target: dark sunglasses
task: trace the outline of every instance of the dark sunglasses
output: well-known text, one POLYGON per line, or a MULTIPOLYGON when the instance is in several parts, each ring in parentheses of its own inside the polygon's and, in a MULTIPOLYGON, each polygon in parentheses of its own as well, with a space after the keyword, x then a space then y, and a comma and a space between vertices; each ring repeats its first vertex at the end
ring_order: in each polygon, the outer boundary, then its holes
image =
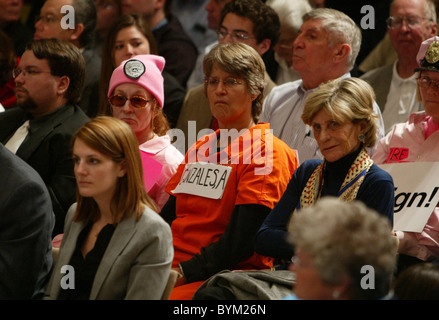
POLYGON ((139 108, 137 109, 145 108, 146 104, 154 100, 155 99, 148 100, 145 98, 141 96, 133 96, 129 98, 125 96, 119 95, 114 95, 110 97, 109 98, 109 102, 112 106, 119 107, 123 107, 128 99, 134 108, 139 108))

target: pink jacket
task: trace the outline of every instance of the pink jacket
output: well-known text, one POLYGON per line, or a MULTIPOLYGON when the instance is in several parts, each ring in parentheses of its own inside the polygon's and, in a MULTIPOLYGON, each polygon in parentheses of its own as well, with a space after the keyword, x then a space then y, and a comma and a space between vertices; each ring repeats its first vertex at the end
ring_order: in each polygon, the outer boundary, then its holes
MULTIPOLYGON (((408 122, 395 125, 389 133, 378 142, 377 147, 372 158, 376 164, 409 162, 435 162, 439 161, 439 131, 434 132, 427 140, 424 136, 424 126, 429 116, 423 111, 411 115, 408 122)), ((400 242, 399 247, 399 252, 407 255, 414 256, 425 261, 431 260, 439 258, 439 208, 437 205, 421 233, 395 231, 400 242)))
MULTIPOLYGON (((179 164, 184 160, 184 155, 171 144, 169 136, 166 135, 162 136, 157 136, 139 146, 139 149, 147 153, 155 160, 163 165, 161 173, 154 185, 148 192, 148 193, 156 203, 160 211, 169 198, 169 194, 164 191, 165 188, 169 180, 175 173, 179 164)), ((148 172, 148 168, 144 166, 144 171, 148 172)))

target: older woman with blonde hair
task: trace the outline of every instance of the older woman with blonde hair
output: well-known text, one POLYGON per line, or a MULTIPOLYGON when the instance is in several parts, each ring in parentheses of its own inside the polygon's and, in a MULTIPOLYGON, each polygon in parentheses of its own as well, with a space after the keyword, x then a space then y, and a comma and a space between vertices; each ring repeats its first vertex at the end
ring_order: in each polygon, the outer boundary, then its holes
POLYGON ((281 269, 287 267, 282 262, 288 262, 294 254, 294 249, 287 241, 287 226, 292 214, 297 210, 314 205, 321 196, 334 196, 348 202, 355 200, 359 200, 385 217, 393 225, 394 193, 393 179, 388 173, 375 165, 366 150, 377 142, 377 122, 373 109, 374 93, 371 87, 363 80, 356 78, 344 78, 330 81, 321 85, 317 90, 310 94, 305 104, 302 119, 304 123, 310 126, 324 159, 313 159, 305 161, 296 171, 280 201, 268 216, 257 235, 255 247, 258 253, 279 259, 281 269))
POLYGON ((111 117, 97 117, 80 128, 73 138, 73 149, 74 171, 77 183, 77 201, 68 211, 65 222, 64 234, 58 257, 47 291, 49 299, 85 300, 104 299, 161 299, 169 277, 173 255, 172 236, 169 227, 157 213, 153 211, 154 203, 144 190, 142 167, 137 141, 130 127, 122 121, 111 117), (62 281, 66 265, 71 266, 74 273, 73 283, 62 281))
POLYGON ((312 207, 306 208, 299 214, 293 216, 290 225, 290 238, 297 250, 289 268, 296 276, 292 295, 286 299, 325 300, 362 300, 381 299, 389 297, 393 274, 396 264, 397 241, 393 238, 389 221, 384 217, 368 207, 362 202, 357 200, 346 202, 334 197, 323 197, 312 207))

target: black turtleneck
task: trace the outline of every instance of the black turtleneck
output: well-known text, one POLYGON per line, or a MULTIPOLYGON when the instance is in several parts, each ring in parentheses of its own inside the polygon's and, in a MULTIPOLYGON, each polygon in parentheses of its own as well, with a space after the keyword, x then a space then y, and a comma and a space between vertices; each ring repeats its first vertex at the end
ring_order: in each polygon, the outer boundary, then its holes
POLYGON ((340 159, 333 162, 326 162, 326 168, 323 174, 324 179, 324 183, 321 195, 326 195, 337 196, 343 182, 352 164, 364 146, 360 145, 360 147, 355 151, 345 156, 340 159))

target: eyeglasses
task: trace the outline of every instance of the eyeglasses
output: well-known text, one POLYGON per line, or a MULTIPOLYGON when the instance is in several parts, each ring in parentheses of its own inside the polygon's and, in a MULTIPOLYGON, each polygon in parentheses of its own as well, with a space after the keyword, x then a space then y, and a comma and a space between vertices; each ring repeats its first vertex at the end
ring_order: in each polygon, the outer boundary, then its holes
POLYGON ((234 31, 228 32, 227 29, 226 29, 222 27, 217 32, 218 38, 221 40, 225 38, 226 38, 227 35, 230 35, 231 39, 238 42, 240 41, 244 41, 249 39, 253 39, 256 37, 250 37, 247 32, 243 31, 234 31))
POLYGON ((114 95, 109 98, 109 102, 112 106, 119 107, 123 107, 125 104, 127 100, 129 100, 131 105, 135 108, 140 109, 145 108, 147 104, 148 103, 154 100, 154 99, 147 100, 147 99, 141 96, 133 96, 129 98, 125 96, 119 95, 114 95))
POLYGON ((300 268, 298 267, 304 266, 304 265, 302 261, 299 257, 295 256, 294 255, 291 259, 291 263, 293 264, 295 268, 300 268))
POLYGON ((217 78, 209 77, 204 80, 204 81, 208 87, 212 88, 217 88, 220 82, 223 83, 224 87, 228 89, 232 89, 239 85, 241 85, 243 82, 231 77, 224 79, 226 80, 221 80, 217 78))
POLYGON ((41 71, 32 69, 24 70, 20 69, 22 68, 18 68, 14 69, 12 74, 14 79, 18 77, 21 73, 25 78, 28 74, 30 76, 37 75, 43 73, 52 73, 49 71, 41 71))
POLYGON ((291 259, 291 262, 295 267, 300 268, 298 267, 307 268, 315 268, 315 267, 311 262, 307 262, 302 260, 297 256, 293 256, 291 259))
POLYGON ((420 77, 422 78, 417 78, 418 84, 420 87, 425 88, 429 88, 433 83, 434 85, 436 90, 439 90, 439 81, 433 80, 427 77, 420 77))
POLYGON ((427 20, 431 21, 431 19, 428 19, 417 16, 408 16, 410 17, 403 16, 395 17, 391 16, 386 20, 387 26, 390 29, 397 29, 401 28, 404 19, 408 27, 413 28, 419 26, 420 24, 423 20, 427 20))
POLYGON ((36 23, 41 20, 44 24, 50 24, 61 20, 60 18, 49 14, 42 16, 36 16, 34 22, 35 23, 36 23))

